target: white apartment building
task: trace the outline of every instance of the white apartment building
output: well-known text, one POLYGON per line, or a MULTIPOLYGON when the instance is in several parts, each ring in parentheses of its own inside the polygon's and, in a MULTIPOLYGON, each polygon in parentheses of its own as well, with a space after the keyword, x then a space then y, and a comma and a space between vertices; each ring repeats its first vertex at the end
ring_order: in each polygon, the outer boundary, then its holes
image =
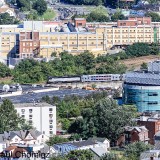
POLYGON ((19 104, 14 104, 15 108, 16 109, 18 114, 25 119, 31 124, 38 130, 44 134, 48 136, 55 135, 56 133, 56 106, 53 106, 47 103, 21 103, 19 104))

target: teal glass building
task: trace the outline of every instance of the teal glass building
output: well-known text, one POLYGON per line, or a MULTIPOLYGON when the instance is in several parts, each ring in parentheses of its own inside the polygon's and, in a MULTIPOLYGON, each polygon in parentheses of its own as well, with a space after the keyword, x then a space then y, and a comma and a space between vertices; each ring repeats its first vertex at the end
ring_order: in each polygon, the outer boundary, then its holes
MULTIPOLYGON (((126 74, 125 79, 123 86, 123 103, 126 104, 135 104, 137 107, 139 112, 144 112, 148 111, 151 112, 156 111, 160 111, 160 74, 159 70, 160 68, 157 68, 154 67, 153 69, 145 71, 137 71, 131 72, 126 74)), ((160 61, 158 61, 158 67, 159 67, 160 63, 160 61)), ((157 65, 157 62, 153 62, 156 63, 157 65)))

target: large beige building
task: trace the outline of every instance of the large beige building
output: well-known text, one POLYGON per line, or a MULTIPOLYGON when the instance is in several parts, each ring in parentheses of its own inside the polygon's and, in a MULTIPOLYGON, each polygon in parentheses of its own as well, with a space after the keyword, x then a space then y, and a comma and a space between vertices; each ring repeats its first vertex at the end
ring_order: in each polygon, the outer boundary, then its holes
POLYGON ((146 43, 158 42, 160 38, 160 23, 151 22, 151 18, 142 18, 130 18, 126 20, 116 22, 102 23, 86 23, 80 19, 76 20, 81 22, 77 22, 75 27, 71 23, 67 24, 63 24, 62 22, 57 22, 29 21, 25 21, 23 25, 1 25, 0 28, 1 32, 0 41, 0 59, 6 60, 10 57, 19 57, 21 58, 34 56, 35 50, 32 49, 37 47, 38 55, 36 51, 36 57, 50 57, 51 53, 55 51, 58 52, 67 51, 73 54, 78 54, 86 50, 92 51, 94 55, 101 54, 106 54, 108 49, 115 47, 120 47, 124 46, 129 45, 136 42, 148 42, 146 43), (35 38, 38 43, 34 44, 35 38), (20 36, 24 36, 22 41, 20 36), (38 37, 33 36, 38 34, 38 37), (25 36, 29 34, 31 36, 25 36))

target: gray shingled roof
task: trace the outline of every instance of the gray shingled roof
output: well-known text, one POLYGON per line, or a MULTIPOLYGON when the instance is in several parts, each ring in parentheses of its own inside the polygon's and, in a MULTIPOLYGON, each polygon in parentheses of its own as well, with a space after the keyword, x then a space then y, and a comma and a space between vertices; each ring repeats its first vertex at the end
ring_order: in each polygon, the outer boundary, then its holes
POLYGON ((4 134, 0 134, 0 142, 3 138, 4 136, 4 139, 11 139, 16 136, 16 135, 22 139, 26 139, 24 138, 30 133, 34 139, 38 139, 36 138, 42 134, 42 133, 36 130, 32 129, 30 130, 26 130, 14 131, 4 132, 4 134))
POLYGON ((88 146, 88 145, 92 145, 96 144, 96 142, 92 140, 89 139, 85 141, 76 142, 70 143, 73 145, 77 147, 88 146))

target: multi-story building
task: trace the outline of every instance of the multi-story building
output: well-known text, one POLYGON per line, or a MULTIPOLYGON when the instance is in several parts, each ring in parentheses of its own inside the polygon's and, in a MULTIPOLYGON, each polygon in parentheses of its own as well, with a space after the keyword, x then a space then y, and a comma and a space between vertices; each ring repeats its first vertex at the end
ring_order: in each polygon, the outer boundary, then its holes
POLYGON ((21 31, 19 37, 20 35, 19 40, 19 57, 22 58, 26 58, 35 57, 39 54, 40 50, 40 45, 39 32, 37 31, 27 31, 29 32, 23 31, 25 32, 21 31))
POLYGON ((45 103, 23 103, 19 104, 14 104, 15 108, 16 109, 18 114, 29 122, 29 124, 33 125, 33 127, 34 127, 41 132, 46 135, 49 136, 54 134, 55 136, 56 132, 56 106, 53 106, 49 104, 45 103))
POLYGON ((139 112, 152 111, 159 111, 160 109, 160 73, 159 69, 160 65, 160 61, 158 60, 151 63, 149 64, 148 69, 149 70, 143 71, 145 70, 140 71, 136 71, 127 73, 125 76, 125 80, 123 86, 123 100, 125 104, 135 104, 137 107, 139 112))
POLYGON ((151 22, 151 18, 147 17, 140 18, 130 18, 127 20, 122 20, 117 22, 90 23, 86 23, 85 19, 75 19, 75 25, 67 25, 60 22, 26 21, 25 20, 23 25, 1 25, 0 48, 0 58, 7 60, 8 57, 15 57, 18 55, 20 58, 29 56, 34 54, 36 46, 28 46, 30 48, 27 53, 25 49, 27 46, 23 46, 23 41, 28 44, 36 40, 37 46, 36 53, 37 51, 39 57, 50 57, 52 52, 61 52, 65 50, 72 54, 78 54, 86 50, 92 51, 94 55, 101 54, 106 54, 108 49, 115 47, 121 47, 126 46, 132 44, 136 42, 145 42, 147 43, 158 42, 160 38, 160 22, 151 22), (23 33, 27 33, 34 36, 26 39, 21 38, 23 33), (21 42, 22 46, 18 44, 21 42))

